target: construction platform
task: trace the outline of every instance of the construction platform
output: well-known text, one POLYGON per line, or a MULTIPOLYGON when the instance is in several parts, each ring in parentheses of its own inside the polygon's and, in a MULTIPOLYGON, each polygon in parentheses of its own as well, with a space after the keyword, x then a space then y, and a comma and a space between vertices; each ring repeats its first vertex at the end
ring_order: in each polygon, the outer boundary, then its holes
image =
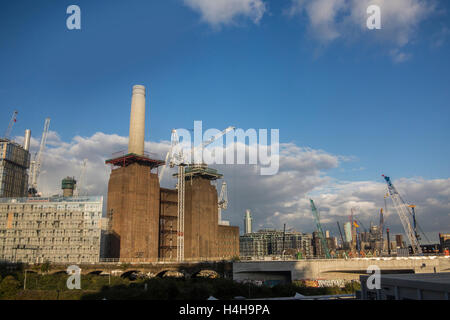
POLYGON ((116 156, 111 159, 107 159, 104 163, 117 167, 126 167, 131 164, 136 163, 149 167, 152 169, 164 165, 165 163, 164 161, 150 158, 150 156, 148 153, 144 153, 144 155, 138 155, 134 153, 127 153, 127 154, 119 152, 112 155, 116 156))
MULTIPOLYGON (((216 169, 209 168, 206 164, 197 164, 193 165, 189 165, 185 167, 185 180, 189 180, 195 177, 200 177, 204 178, 208 180, 215 180, 223 178, 223 175, 219 173, 216 169)), ((172 175, 177 178, 178 174, 178 172, 172 175)))

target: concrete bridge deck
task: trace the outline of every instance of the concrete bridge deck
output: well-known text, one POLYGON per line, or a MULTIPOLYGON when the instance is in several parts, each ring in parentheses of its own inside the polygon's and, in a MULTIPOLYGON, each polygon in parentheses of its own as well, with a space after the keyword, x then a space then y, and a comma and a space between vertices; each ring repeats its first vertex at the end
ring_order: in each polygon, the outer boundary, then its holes
POLYGON ((450 257, 434 256, 425 256, 423 257, 392 257, 340 259, 328 259, 284 261, 246 261, 233 263, 233 279, 238 281, 249 280, 257 280, 261 281, 272 280, 290 281, 310 279, 337 280, 358 280, 360 274, 367 274, 367 268, 372 265, 378 266, 382 273, 421 273, 450 272, 450 257))

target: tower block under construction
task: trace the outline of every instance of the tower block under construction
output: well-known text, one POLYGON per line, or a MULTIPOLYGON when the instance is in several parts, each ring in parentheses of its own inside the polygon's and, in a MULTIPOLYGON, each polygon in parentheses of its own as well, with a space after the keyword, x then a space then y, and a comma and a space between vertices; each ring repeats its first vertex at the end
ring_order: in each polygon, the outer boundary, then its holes
POLYGON ((107 213, 109 220, 110 227, 108 256, 112 258, 119 258, 124 260, 137 258, 152 261, 158 260, 159 215, 160 189, 158 175, 150 171, 164 163, 159 160, 154 160, 144 154, 145 118, 145 87, 137 85, 133 87, 130 120, 130 136, 128 152, 127 152, 105 162, 113 166, 108 185, 107 213))

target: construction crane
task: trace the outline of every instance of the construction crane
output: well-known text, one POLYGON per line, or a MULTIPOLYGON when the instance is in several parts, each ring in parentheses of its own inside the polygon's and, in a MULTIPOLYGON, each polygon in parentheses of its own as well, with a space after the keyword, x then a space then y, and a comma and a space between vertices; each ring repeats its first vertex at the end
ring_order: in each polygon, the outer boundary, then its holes
POLYGON ((30 164, 29 187, 29 192, 28 190, 29 195, 33 196, 37 196, 37 182, 40 172, 42 161, 43 154, 45 147, 47 137, 50 123, 50 117, 45 119, 44 127, 41 139, 39 148, 35 155, 34 159, 30 164))
POLYGON ((428 243, 430 243, 431 242, 425 233, 422 229, 417 221, 416 216, 415 210, 416 206, 414 205, 409 205, 412 211, 413 225, 414 232, 417 239, 420 243, 421 237, 419 231, 422 233, 428 243))
POLYGON ((75 195, 76 197, 85 195, 85 191, 83 194, 82 189, 83 188, 85 188, 86 178, 86 173, 87 163, 88 159, 84 159, 81 165, 80 175, 78 179, 78 181, 76 185, 76 189, 74 193, 74 197, 75 195))
POLYGON ((414 232, 409 219, 409 216, 413 216, 412 215, 411 209, 402 198, 391 181, 389 177, 382 175, 384 178, 388 186, 388 191, 393 203, 396 210, 402 223, 404 230, 409 241, 412 249, 413 254, 421 255, 422 251, 418 240, 414 232))
POLYGON ((193 161, 194 165, 197 165, 202 164, 195 160, 202 160, 202 157, 195 157, 197 151, 202 152, 204 148, 211 144, 218 139, 229 132, 230 131, 234 130, 236 128, 233 126, 229 126, 231 127, 228 127, 224 130, 218 133, 217 134, 201 144, 200 146, 192 148, 192 163, 193 161))
POLYGON ((338 220, 337 223, 337 224, 340 235, 342 246, 343 249, 345 245, 345 244, 343 236, 339 222, 338 220))
POLYGON ((164 165, 159 176, 159 182, 161 182, 164 176, 165 171, 168 164, 172 169, 175 165, 185 162, 184 161, 183 156, 183 152, 180 145, 178 136, 177 132, 174 128, 171 133, 171 145, 169 150, 166 155, 165 159, 165 163, 164 165))
POLYGON ((383 231, 384 227, 384 217, 383 208, 380 209, 380 213, 379 230, 380 238, 381 240, 383 239, 384 229, 383 231))
MULTIPOLYGON (((178 228, 177 235, 177 261, 184 261, 184 220, 185 198, 185 178, 186 166, 193 166, 189 160, 186 160, 182 148, 180 144, 178 134, 174 128, 171 135, 171 147, 166 157, 165 164, 161 172, 160 178, 160 182, 167 166, 168 163, 171 168, 178 166, 177 182, 178 198, 177 227, 178 228)), ((198 147, 192 147, 192 158, 193 158, 198 149, 203 149, 228 132, 235 129, 235 127, 230 126, 210 139, 204 142, 198 147)), ((193 164, 197 166, 202 164, 193 164)))
POLYGON ((420 236, 417 231, 417 225, 415 211, 415 205, 408 205, 409 209, 410 207, 412 212, 413 226, 414 234, 418 242, 420 240, 420 236))
POLYGON ((165 171, 168 164, 172 168, 178 165, 177 183, 178 197, 177 220, 177 261, 184 261, 184 214, 185 184, 185 168, 186 164, 184 160, 184 156, 179 142, 179 138, 177 133, 174 128, 171 133, 171 146, 166 156, 165 163, 162 169, 161 173, 159 177, 159 181, 161 182, 165 171))
POLYGON ((319 236, 325 256, 328 260, 331 256, 327 243, 320 221, 320 217, 315 205, 312 199, 310 199, 311 208, 318 232, 319 236))
POLYGON ((14 125, 17 120, 17 117, 18 111, 14 111, 9 123, 9 124, 6 131, 5 132, 4 138, 8 140, 11 133, 12 129, 14 125))
POLYGON ((226 210, 228 205, 227 189, 227 185, 225 181, 224 180, 221 187, 221 191, 218 200, 218 217, 219 225, 222 221, 222 210, 226 210))
MULTIPOLYGON (((368 230, 363 224, 361 220, 356 221, 355 219, 355 222, 360 225, 361 225, 362 229, 363 227, 364 232, 368 232, 368 230)), ((359 227, 358 225, 357 229, 359 227)))

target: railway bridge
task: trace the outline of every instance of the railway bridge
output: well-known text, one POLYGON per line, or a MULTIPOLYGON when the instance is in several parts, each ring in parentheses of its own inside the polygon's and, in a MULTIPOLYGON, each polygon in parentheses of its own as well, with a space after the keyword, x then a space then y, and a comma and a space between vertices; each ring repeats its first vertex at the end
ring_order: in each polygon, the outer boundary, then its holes
POLYGON ((78 266, 81 270, 82 275, 92 274, 103 275, 107 275, 127 277, 133 274, 142 274, 148 277, 162 277, 169 275, 182 276, 186 278, 194 277, 200 273, 211 274, 223 278, 232 278, 232 262, 226 261, 206 261, 204 262, 185 262, 181 263, 167 262, 155 262, 151 263, 147 262, 111 262, 89 263, 66 263, 62 264, 54 263, 50 264, 49 269, 43 271, 40 265, 29 265, 26 269, 30 272, 55 274, 60 273, 66 273, 69 266, 74 265, 78 266))
MULTIPOLYGON (((263 281, 290 282, 298 280, 342 281, 359 280, 360 275, 366 274, 369 266, 377 266, 382 273, 421 273, 450 272, 450 257, 438 256, 426 256, 422 257, 392 257, 340 259, 279 260, 275 261, 241 261, 237 262, 225 261, 185 262, 181 263, 171 262, 107 262, 76 264, 78 263, 51 264, 49 270, 44 271, 51 274, 60 273, 66 273, 68 266, 73 265, 80 267, 83 275, 90 274, 107 275, 127 277, 133 274, 140 274, 149 277, 180 276, 187 278, 195 277, 202 273, 213 275, 238 281, 263 281)), ((31 272, 42 273, 41 265, 29 265, 26 269, 31 272)))

